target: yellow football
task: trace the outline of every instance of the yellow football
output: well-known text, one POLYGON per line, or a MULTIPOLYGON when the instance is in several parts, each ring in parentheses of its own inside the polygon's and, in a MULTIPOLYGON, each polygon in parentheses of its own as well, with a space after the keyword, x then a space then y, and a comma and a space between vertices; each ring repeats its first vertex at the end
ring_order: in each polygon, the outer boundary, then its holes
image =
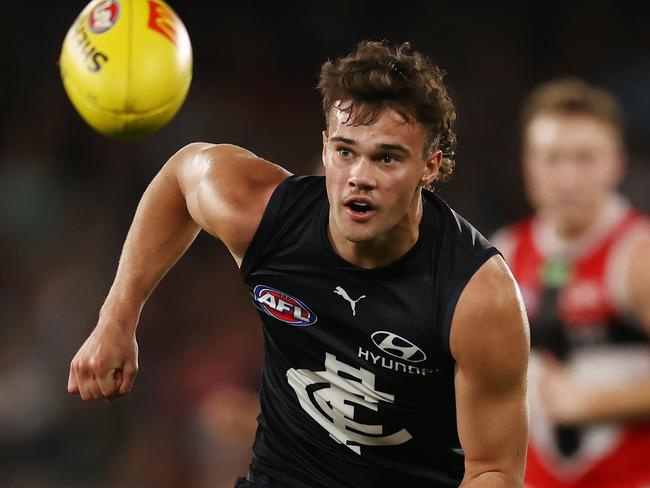
POLYGON ((173 10, 163 0, 93 0, 84 9, 70 28, 64 40, 59 63, 64 87, 73 105, 86 122, 101 133, 119 139, 132 139, 147 135, 161 128, 173 118, 185 100, 192 79, 192 48, 186 28, 173 10))

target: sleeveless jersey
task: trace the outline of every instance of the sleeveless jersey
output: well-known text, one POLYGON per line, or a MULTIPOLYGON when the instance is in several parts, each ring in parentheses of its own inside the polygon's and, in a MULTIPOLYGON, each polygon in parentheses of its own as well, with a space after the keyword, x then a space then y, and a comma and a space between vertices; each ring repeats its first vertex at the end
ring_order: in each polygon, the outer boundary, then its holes
POLYGON ((275 481, 275 485, 292 488, 395 487, 457 487, 463 476, 464 459, 456 428, 454 380, 454 362, 449 350, 450 325, 457 299, 469 279, 485 261, 498 252, 483 237, 433 193, 424 192, 422 218, 417 242, 404 256, 384 267, 363 270, 342 259, 332 247, 328 237, 329 204, 323 176, 292 176, 280 184, 273 194, 240 268, 264 326, 265 360, 261 390, 261 408, 251 470, 275 481))
POLYGON ((502 233, 504 254, 521 289, 530 320, 532 351, 529 372, 529 394, 531 413, 531 426, 526 482, 531 488, 637 488, 650 486, 650 424, 622 425, 614 423, 602 423, 578 427, 556 427, 547 420, 539 395, 538 385, 542 365, 540 353, 550 353, 565 364, 581 383, 593 386, 619 384, 650 374, 650 341, 642 327, 623 311, 616 297, 624 283, 612 281, 626 264, 620 257, 621 248, 641 230, 647 235, 647 218, 618 201, 612 201, 600 220, 601 230, 581 246, 583 250, 565 249, 563 253, 552 253, 550 244, 543 239, 542 223, 535 217, 524 220, 502 233))

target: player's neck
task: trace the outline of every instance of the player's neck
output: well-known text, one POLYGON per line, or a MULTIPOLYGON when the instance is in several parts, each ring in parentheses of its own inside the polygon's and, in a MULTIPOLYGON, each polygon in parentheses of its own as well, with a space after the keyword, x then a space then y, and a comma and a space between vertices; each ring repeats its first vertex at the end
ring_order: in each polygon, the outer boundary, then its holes
POLYGON ((335 224, 330 217, 328 235, 335 252, 345 260, 358 267, 368 269, 386 266, 402 257, 414 246, 418 239, 420 222, 422 218, 423 208, 422 202, 419 198, 416 203, 399 223, 387 232, 377 236, 372 240, 361 242, 353 242, 348 240, 339 233, 333 230, 335 224))
POLYGON ((558 238, 566 242, 570 242, 579 240, 589 233, 599 221, 605 209, 608 199, 607 198, 595 205, 591 212, 586 213, 579 218, 568 219, 558 218, 554 218, 551 216, 547 216, 547 221, 551 226, 558 238))

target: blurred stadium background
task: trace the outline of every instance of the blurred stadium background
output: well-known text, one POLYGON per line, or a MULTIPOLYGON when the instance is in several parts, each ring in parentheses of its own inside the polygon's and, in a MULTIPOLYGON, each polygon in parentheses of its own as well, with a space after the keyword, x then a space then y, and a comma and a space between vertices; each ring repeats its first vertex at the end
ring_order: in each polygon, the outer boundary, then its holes
POLYGON ((169 1, 188 28, 194 47, 194 79, 187 101, 171 125, 139 142, 115 142, 93 132, 74 111, 61 85, 56 62, 65 33, 87 1, 44 2, 36 1, 3 3, 0 141, 0 487, 231 488, 236 474, 247 470, 262 356, 261 335, 254 310, 234 265, 221 244, 203 234, 162 283, 144 310, 139 330, 140 370, 133 393, 113 404, 84 402, 66 393, 69 361, 92 328, 115 271, 120 249, 138 201, 148 182, 171 154, 190 141, 228 142, 244 146, 298 174, 318 171, 323 120, 316 85, 320 64, 328 57, 344 55, 361 39, 408 40, 448 71, 447 81, 458 108, 459 145, 455 177, 438 191, 485 234, 528 211, 520 182, 518 110, 525 94, 538 83, 556 76, 576 75, 612 90, 626 109, 629 167, 623 190, 638 207, 650 211, 650 37, 646 18, 619 2, 565 3, 532 1, 508 9, 491 2, 398 2, 391 5, 368 0, 316 2, 258 2, 169 1))

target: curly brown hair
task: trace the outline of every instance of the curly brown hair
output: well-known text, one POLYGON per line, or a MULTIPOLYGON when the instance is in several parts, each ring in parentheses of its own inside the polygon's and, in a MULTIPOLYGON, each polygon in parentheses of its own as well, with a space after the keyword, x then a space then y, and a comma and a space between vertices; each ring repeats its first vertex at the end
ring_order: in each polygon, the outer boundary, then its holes
POLYGON ((322 98, 326 124, 329 124, 330 109, 339 101, 344 103, 336 108, 349 114, 346 124, 354 114, 353 125, 371 125, 386 107, 390 107, 399 113, 407 120, 415 120, 424 126, 428 134, 423 153, 424 159, 434 150, 441 149, 443 157, 437 181, 445 181, 453 172, 456 135, 454 126, 456 119, 455 108, 443 80, 444 72, 423 55, 413 50, 408 42, 392 46, 385 41, 379 42, 364 41, 358 44, 354 52, 335 61, 329 60, 323 64, 318 85, 322 98))

